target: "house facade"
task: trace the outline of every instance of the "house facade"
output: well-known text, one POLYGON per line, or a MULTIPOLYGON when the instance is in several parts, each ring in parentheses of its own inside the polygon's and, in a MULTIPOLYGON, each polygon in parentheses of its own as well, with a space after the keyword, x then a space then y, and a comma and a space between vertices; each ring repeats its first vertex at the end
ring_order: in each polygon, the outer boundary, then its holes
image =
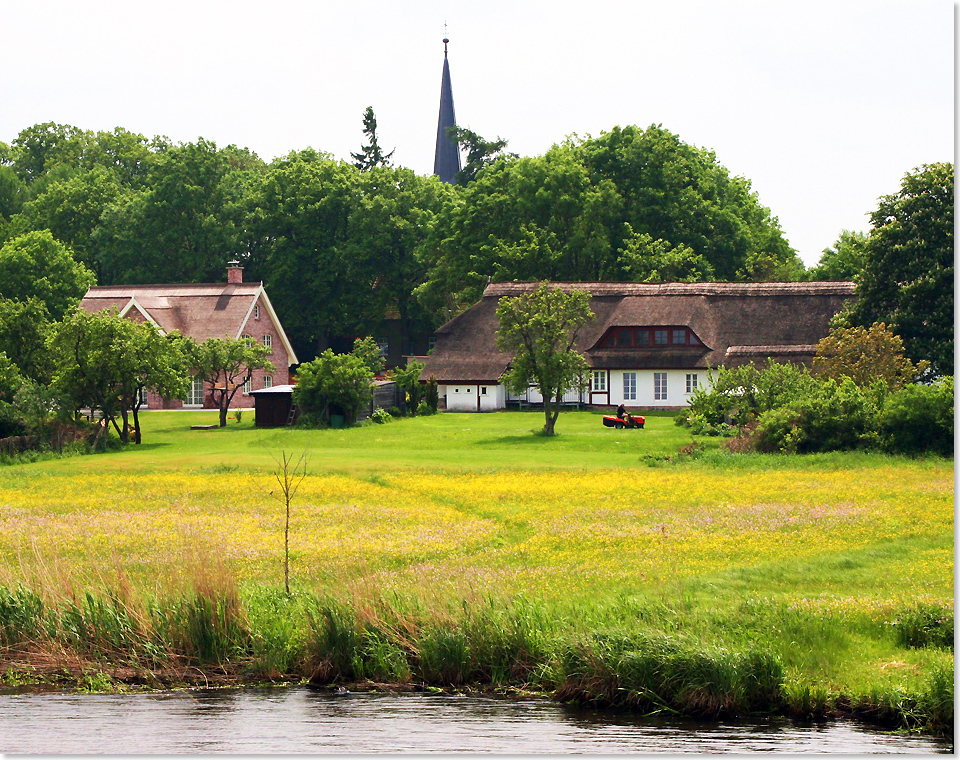
MULTIPOLYGON (((595 318, 581 329, 574 347, 584 355, 590 368, 588 388, 569 392, 563 400, 593 406, 618 406, 673 409, 687 406, 695 389, 709 385, 711 368, 772 360, 811 365, 818 341, 827 335, 832 317, 856 294, 852 282, 769 283, 672 283, 656 284, 587 282, 583 283, 550 283, 565 290, 578 289, 589 292, 595 318)), ((498 351, 495 344, 497 326, 496 309, 500 298, 517 296, 539 287, 539 283, 495 283, 487 286, 479 302, 437 330, 437 342, 421 377, 436 376, 448 410, 482 411, 506 408, 511 402, 543 402, 534 387, 521 394, 508 393, 500 380, 510 365, 511 356, 498 351)))
MULTIPOLYGON (((232 398, 231 408, 253 407, 252 391, 290 383, 290 367, 299 363, 266 292, 261 282, 243 282, 242 267, 232 261, 227 270, 227 279, 225 283, 197 284, 97 286, 90 288, 79 306, 91 313, 116 307, 120 315, 137 322, 148 322, 164 334, 175 330, 199 343, 209 338, 249 338, 272 349, 269 359, 275 367, 274 371, 254 370, 250 381, 232 398)), ((186 399, 166 399, 149 391, 143 408, 162 409, 187 408, 218 408, 211 395, 212 386, 193 378, 186 399)))

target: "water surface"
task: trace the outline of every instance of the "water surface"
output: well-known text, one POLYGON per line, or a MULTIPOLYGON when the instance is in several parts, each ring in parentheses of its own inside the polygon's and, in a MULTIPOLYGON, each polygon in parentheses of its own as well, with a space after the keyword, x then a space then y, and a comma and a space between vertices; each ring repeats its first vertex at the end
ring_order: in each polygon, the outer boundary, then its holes
POLYGON ((704 724, 570 708, 545 700, 513 700, 487 697, 416 694, 355 693, 337 696, 301 688, 207 690, 122 694, 10 693, 0 695, 0 753, 160 753, 164 754, 383 753, 650 753, 665 752, 914 753, 952 752, 952 742, 924 737, 888 735, 850 722, 799 724, 782 720, 729 721, 704 724))

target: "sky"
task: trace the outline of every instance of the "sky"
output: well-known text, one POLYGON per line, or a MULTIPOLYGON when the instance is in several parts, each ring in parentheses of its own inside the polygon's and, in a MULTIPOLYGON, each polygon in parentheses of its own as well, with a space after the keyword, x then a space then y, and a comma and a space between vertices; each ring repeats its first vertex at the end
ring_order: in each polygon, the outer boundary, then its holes
POLYGON ((345 160, 363 144, 362 115, 368 105, 376 112, 380 147, 394 149, 393 162, 425 175, 432 172, 446 29, 457 122, 487 138, 504 137, 510 151, 526 156, 540 155, 569 136, 596 136, 617 126, 660 124, 689 144, 709 149, 732 174, 747 178, 808 267, 814 265, 843 229, 867 231, 879 197, 898 192, 903 175, 925 163, 954 160, 955 6, 949 0, 612 0, 532 2, 491 0, 325 2, 302 0, 167 0, 151 3, 122 0, 8 0, 4 3, 0 71, 0 141, 11 143, 24 128, 47 120, 91 130, 125 129, 182 143, 202 138, 249 148, 266 161, 309 146, 345 160))

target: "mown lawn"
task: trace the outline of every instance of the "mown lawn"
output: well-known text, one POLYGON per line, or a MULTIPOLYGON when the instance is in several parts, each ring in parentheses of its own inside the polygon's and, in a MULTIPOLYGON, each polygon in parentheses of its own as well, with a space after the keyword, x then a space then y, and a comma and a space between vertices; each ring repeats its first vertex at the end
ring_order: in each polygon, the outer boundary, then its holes
POLYGON ((223 567, 251 598, 282 585, 283 511, 274 474, 280 453, 306 454, 308 474, 293 502, 290 540, 292 586, 304 592, 350 599, 392 595, 450 609, 497 600, 535 599, 575 629, 671 631, 710 647, 759 647, 776 653, 794 684, 814 685, 835 694, 892 693, 921 681, 933 665, 952 668, 952 651, 905 645, 895 634, 899 619, 914 610, 953 608, 953 462, 850 453, 803 457, 726 455, 716 439, 698 439, 695 453, 677 453, 695 441, 666 414, 650 414, 644 431, 605 429, 596 412, 563 413, 554 439, 535 435, 543 419, 538 413, 447 414, 343 430, 256 430, 249 412, 223 430, 190 431, 190 424, 216 421, 212 412, 152 412, 144 416, 144 444, 123 451, 0 468, 0 584, 69 595, 79 588, 111 589, 121 576, 145 593, 159 594, 201 568, 223 567))

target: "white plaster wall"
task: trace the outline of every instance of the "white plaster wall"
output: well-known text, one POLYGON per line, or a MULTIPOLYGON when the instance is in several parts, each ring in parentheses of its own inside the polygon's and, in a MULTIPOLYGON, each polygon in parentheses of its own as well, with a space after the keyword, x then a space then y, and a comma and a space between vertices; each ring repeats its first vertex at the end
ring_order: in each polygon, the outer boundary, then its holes
POLYGON ((633 370, 610 370, 610 405, 618 405, 622 403, 629 407, 676 407, 689 405, 690 394, 686 394, 686 374, 697 374, 699 387, 709 387, 709 379, 707 370, 636 370, 637 380, 637 399, 626 401, 623 397, 624 388, 623 383, 623 374, 633 370), (654 400, 654 372, 667 372, 667 398, 662 400, 654 400))
POLYGON ((453 411, 478 411, 478 398, 480 398, 480 411, 491 411, 505 408, 506 394, 502 385, 476 384, 452 384, 444 386, 438 386, 438 392, 442 395, 445 391, 447 400, 447 409, 453 411), (486 388, 486 394, 482 391, 486 388))

